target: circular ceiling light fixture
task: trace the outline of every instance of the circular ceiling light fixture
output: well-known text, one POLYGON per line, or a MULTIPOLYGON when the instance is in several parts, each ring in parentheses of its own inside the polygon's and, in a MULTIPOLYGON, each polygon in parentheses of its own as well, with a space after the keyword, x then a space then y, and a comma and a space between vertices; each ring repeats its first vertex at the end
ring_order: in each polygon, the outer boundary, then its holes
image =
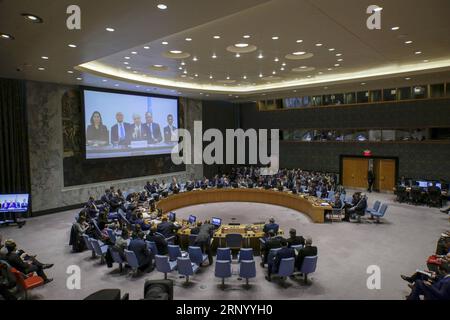
POLYGON ((404 44, 410 44, 414 42, 410 40, 408 40, 404 42, 406 43, 404 44))
POLYGON ((188 42, 192 41, 192 38, 185 38, 185 41, 189 41, 188 42))
POLYGON ((274 36, 273 35, 272 40, 277 40, 280 38, 278 36, 274 36))
POLYGON ((295 72, 309 72, 315 70, 315 67, 314 67, 300 66, 302 67, 293 68, 292 71, 295 72))
POLYGON ((161 10, 166 10, 168 8, 167 5, 163 4, 159 4, 158 3, 157 8, 161 10))
POLYGON ((163 45, 168 45, 168 42, 167 41, 163 41, 162 44, 163 45))
POLYGON ((0 38, 8 40, 13 40, 15 39, 12 35, 4 33, 0 33, 0 38))
POLYGON ((243 38, 248 39, 252 36, 249 35, 244 35, 243 38))
POLYGON ((400 27, 396 26, 395 26, 390 29, 393 31, 395 31, 400 29, 400 27))
POLYGON ((314 56, 314 54, 312 53, 308 53, 301 51, 297 51, 299 52, 294 52, 291 54, 286 55, 285 58, 291 60, 297 60, 308 59, 314 56))
POLYGON ((42 56, 41 58, 45 60, 48 60, 50 58, 46 56, 42 56))
POLYGON ((222 38, 218 35, 213 36, 214 39, 218 39, 222 38))
POLYGON ((168 67, 160 64, 155 64, 151 66, 150 65, 149 69, 155 71, 164 71, 168 70, 168 67))
POLYGON ((25 19, 30 21, 34 23, 43 23, 43 19, 33 14, 25 13, 22 14, 22 15, 25 19))
POLYGON ((107 26, 106 31, 110 32, 114 32, 116 30, 114 28, 108 27, 107 26))
POLYGON ((257 47, 254 45, 249 44, 245 43, 238 43, 227 47, 226 50, 233 53, 248 53, 253 52, 257 50, 257 47))
POLYGON ((148 46, 144 46, 145 51, 146 50, 149 50, 151 48, 148 46))
POLYGON ((302 43, 304 41, 300 39, 295 41, 297 42, 295 43, 302 43))
POLYGON ((249 45, 245 43, 238 43, 234 45, 235 47, 242 48, 248 47, 249 45))
POLYGON ((191 55, 190 53, 181 51, 182 50, 169 50, 171 51, 164 52, 163 55, 164 57, 174 59, 185 59, 190 57, 191 55))

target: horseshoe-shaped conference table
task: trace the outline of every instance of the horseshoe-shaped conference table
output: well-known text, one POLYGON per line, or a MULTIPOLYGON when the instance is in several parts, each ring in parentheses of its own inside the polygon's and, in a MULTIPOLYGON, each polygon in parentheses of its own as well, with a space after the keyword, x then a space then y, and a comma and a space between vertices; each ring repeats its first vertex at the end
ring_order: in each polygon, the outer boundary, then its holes
MULTIPOLYGON (((288 192, 255 188, 241 188, 231 189, 217 189, 195 190, 171 195, 158 201, 156 207, 161 210, 165 214, 176 209, 201 204, 224 202, 251 202, 277 205, 295 210, 310 217, 311 220, 316 223, 324 223, 325 219, 325 211, 332 210, 331 206, 322 200, 318 198, 302 194, 295 194, 288 192)), ((251 247, 259 252, 259 239, 264 236, 262 229, 263 225, 223 225, 215 232, 213 246, 215 247, 224 245, 226 235, 232 233, 239 233, 243 235, 243 247, 251 247)), ((187 228, 179 231, 181 242, 186 245, 188 242, 188 237, 191 229, 187 228)))

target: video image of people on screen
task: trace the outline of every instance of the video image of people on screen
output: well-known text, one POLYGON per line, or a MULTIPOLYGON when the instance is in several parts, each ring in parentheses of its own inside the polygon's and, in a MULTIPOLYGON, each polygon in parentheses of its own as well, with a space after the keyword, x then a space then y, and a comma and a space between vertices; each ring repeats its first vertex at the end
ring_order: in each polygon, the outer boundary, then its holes
POLYGON ((84 90, 84 104, 86 139, 86 159, 93 159, 138 156, 166 154, 171 153, 173 148, 178 142, 178 136, 176 131, 178 127, 178 102, 176 98, 164 98, 89 90, 84 90))
POLYGON ((28 207, 29 195, 27 194, 17 194, 1 195, 0 193, 0 212, 26 212, 28 211, 28 207))

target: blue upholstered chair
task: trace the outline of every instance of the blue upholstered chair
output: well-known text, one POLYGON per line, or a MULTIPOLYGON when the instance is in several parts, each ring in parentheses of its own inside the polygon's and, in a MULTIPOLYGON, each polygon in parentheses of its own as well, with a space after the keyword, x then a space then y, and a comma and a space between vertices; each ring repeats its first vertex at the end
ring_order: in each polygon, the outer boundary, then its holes
POLYGON ((388 205, 386 204, 382 204, 379 210, 379 211, 370 213, 371 217, 375 217, 376 218, 376 222, 378 223, 380 222, 380 218, 384 216, 388 207, 388 205))
POLYGON ((299 244, 301 245, 293 245, 290 247, 296 250, 296 252, 297 254, 299 250, 303 248, 303 245, 299 244))
POLYGON ((238 258, 238 262, 241 262, 243 260, 253 260, 254 258, 253 253, 253 249, 251 248, 242 248, 239 253, 238 258))
POLYGON ((155 259, 156 267, 157 271, 164 273, 164 279, 167 279, 167 273, 169 273, 176 269, 177 265, 177 261, 169 261, 169 257, 160 255, 155 255, 155 259))
POLYGON ((190 234, 189 237, 189 246, 194 246, 197 239, 198 235, 194 234, 190 234))
POLYGON ((104 258, 106 253, 108 249, 108 246, 100 243, 100 241, 95 239, 90 239, 93 249, 95 253, 95 254, 101 257, 101 263, 104 263, 104 258))
POLYGON ((231 234, 226 234, 225 239, 225 246, 231 249, 240 249, 242 248, 242 244, 243 238, 242 234, 234 233, 229 233, 231 234))
POLYGON ((374 212, 378 212, 379 209, 381 204, 379 200, 375 201, 372 208, 365 209, 367 213, 372 215, 374 212))
POLYGON ((307 283, 307 278, 308 274, 315 272, 317 264, 318 256, 307 256, 306 258, 305 256, 301 267, 299 271, 300 272, 304 274, 304 282, 307 283))
POLYGON ((115 230, 113 230, 109 228, 106 229, 106 230, 111 241, 111 242, 115 243, 116 241, 116 235, 114 231, 115 230))
POLYGON ((96 256, 95 250, 94 249, 90 240, 92 239, 87 235, 83 234, 85 235, 82 235, 83 238, 87 249, 91 251, 92 253, 92 257, 95 258, 96 256))
POLYGON ((189 277, 193 275, 198 271, 199 267, 197 264, 191 262, 191 260, 187 257, 178 257, 177 260, 177 265, 178 273, 186 277, 186 283, 190 282, 189 281, 189 277))
POLYGON ((226 260, 216 260, 215 269, 215 276, 222 279, 222 286, 224 286, 225 282, 225 278, 230 278, 232 275, 231 261, 226 260))
POLYGON ((157 247, 155 242, 150 241, 146 241, 147 246, 149 250, 150 250, 153 255, 155 255, 159 254, 157 247))
POLYGON ((333 201, 334 199, 335 192, 333 191, 329 191, 328 194, 327 198, 324 200, 333 201))
POLYGON ((283 278, 291 276, 294 272, 295 262, 295 258, 291 257, 293 258, 286 258, 281 260, 280 263, 277 274, 271 274, 282 278, 283 278))
POLYGON ((111 255, 111 256, 114 262, 119 264, 119 270, 122 274, 123 269, 123 265, 124 261, 118 250, 112 247, 109 248, 111 255))
POLYGON ((190 257, 191 261, 199 266, 201 266, 207 259, 208 261, 208 257, 207 255, 202 253, 202 251, 200 247, 193 246, 189 246, 188 249, 189 259, 190 257))
POLYGON ((124 250, 124 252, 127 263, 131 268, 133 272, 132 275, 137 275, 139 266, 139 263, 137 258, 134 252, 129 250, 124 250))
POLYGON ((216 258, 217 260, 228 261, 232 262, 231 249, 229 248, 217 248, 217 252, 216 258))
POLYGON ((176 261, 178 257, 182 257, 183 255, 181 249, 179 245, 168 245, 168 252, 170 261, 176 261))
POLYGON ((241 260, 240 262, 239 271, 239 275, 240 277, 245 279, 246 281, 246 285, 250 284, 249 283, 249 279, 251 278, 255 278, 256 276, 256 268, 255 261, 253 260, 241 260))

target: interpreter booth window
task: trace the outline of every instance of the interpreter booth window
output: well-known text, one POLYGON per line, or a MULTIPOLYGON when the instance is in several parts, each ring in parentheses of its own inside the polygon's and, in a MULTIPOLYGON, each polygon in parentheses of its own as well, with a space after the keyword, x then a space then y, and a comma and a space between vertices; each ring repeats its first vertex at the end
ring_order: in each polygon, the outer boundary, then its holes
POLYGON ((430 96, 431 98, 435 98, 444 97, 445 95, 445 84, 443 83, 439 84, 434 84, 430 85, 430 96))
POLYGON ((346 93, 345 96, 345 104, 352 104, 356 103, 356 96, 355 92, 350 92, 352 93, 346 93))
POLYGON ((408 100, 412 98, 411 89, 411 87, 403 87, 398 89, 399 93, 399 100, 408 100))
POLYGON ((370 92, 370 101, 373 102, 381 102, 382 100, 382 90, 374 90, 370 92))
POLYGON ((369 102, 369 91, 360 91, 358 92, 357 93, 357 102, 360 103, 365 103, 369 102))
POLYGON ((412 92, 414 100, 415 99, 422 99, 427 98, 428 93, 427 86, 423 85, 419 86, 414 86, 412 92))

